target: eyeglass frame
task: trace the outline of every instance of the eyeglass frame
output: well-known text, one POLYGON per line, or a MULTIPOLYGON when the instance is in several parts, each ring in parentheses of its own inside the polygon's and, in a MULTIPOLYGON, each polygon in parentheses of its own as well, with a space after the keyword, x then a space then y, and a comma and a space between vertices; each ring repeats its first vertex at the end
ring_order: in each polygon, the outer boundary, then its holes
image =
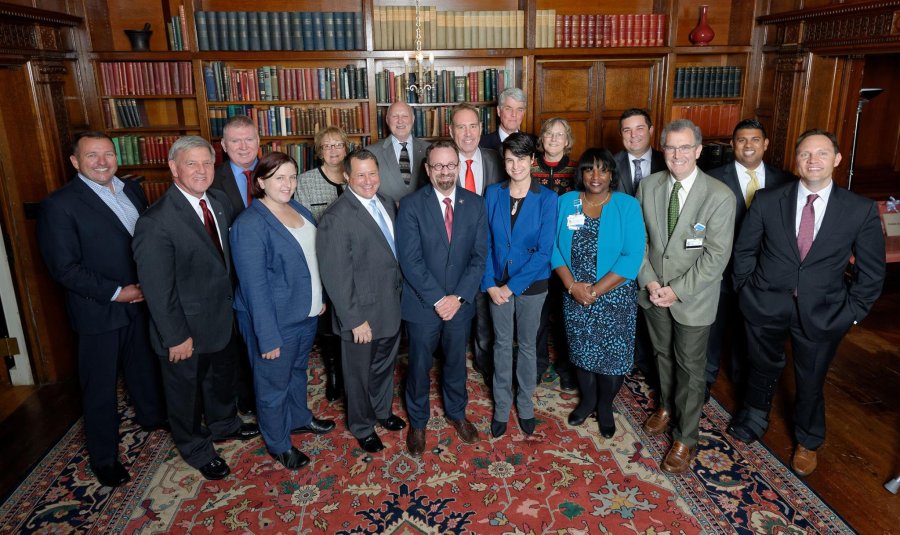
POLYGON ((669 154, 676 154, 674 153, 683 154, 688 154, 700 144, 694 144, 692 145, 684 145, 676 147, 666 145, 662 147, 664 153, 669 154))
POLYGON ((434 164, 426 164, 433 170, 438 172, 442 172, 446 168, 450 172, 454 172, 460 167, 460 163, 451 163, 447 164, 439 163, 434 164))

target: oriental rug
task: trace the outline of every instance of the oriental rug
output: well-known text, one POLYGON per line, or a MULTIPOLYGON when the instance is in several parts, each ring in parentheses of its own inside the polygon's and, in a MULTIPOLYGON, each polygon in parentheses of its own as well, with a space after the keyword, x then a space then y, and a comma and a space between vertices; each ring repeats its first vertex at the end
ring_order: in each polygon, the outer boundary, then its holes
MULTIPOLYGON (((469 416, 483 433, 481 443, 464 445, 445 421, 436 387, 432 388, 432 412, 425 455, 417 460, 405 452, 405 434, 378 430, 387 448, 375 455, 363 452, 343 424, 343 405, 324 401, 324 378, 319 359, 314 355, 311 361, 310 400, 315 415, 338 420, 338 429, 324 436, 294 437, 294 444, 312 458, 310 466, 295 472, 282 469, 267 453, 261 440, 221 443, 219 450, 233 470, 223 481, 207 481, 180 459, 167 432, 146 433, 133 423, 131 408, 124 407, 122 457, 133 478, 130 484, 114 489, 100 486, 89 473, 81 421, 77 422, 0 507, 0 533, 256 533, 401 534, 442 533, 513 534, 550 533, 563 535, 610 533, 674 534, 727 533, 854 533, 849 526, 763 446, 735 443, 724 432, 730 415, 714 401, 707 403, 701 425, 701 443, 691 471, 682 476, 665 475, 658 467, 670 443, 666 436, 648 437, 640 427, 653 408, 641 376, 629 377, 615 402, 617 433, 611 440, 601 438, 593 418, 577 429, 566 425, 566 417, 577 402, 577 394, 560 391, 557 380, 536 389, 537 433, 531 437, 524 436, 512 415, 506 436, 490 439, 491 397, 477 374, 469 369, 469 416)), ((395 412, 405 417, 398 401, 395 412)))

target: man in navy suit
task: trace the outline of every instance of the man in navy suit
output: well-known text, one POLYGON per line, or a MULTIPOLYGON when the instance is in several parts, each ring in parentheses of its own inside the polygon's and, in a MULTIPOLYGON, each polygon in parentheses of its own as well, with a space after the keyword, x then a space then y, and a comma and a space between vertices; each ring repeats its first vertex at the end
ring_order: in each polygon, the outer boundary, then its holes
POLYGON ((792 468, 800 477, 812 473, 817 465, 816 451, 825 440, 824 381, 836 350, 847 331, 866 316, 881 292, 885 275, 885 244, 878 209, 874 202, 836 186, 831 175, 842 159, 835 134, 814 128, 800 135, 795 149, 797 170, 800 180, 774 189, 769 188, 757 193, 744 220, 734 247, 733 277, 740 307, 746 321, 749 361, 744 405, 728 428, 729 434, 745 442, 755 441, 765 433, 775 388, 785 365, 784 340, 789 337, 791 341, 796 390, 793 422, 797 446, 792 457, 792 468), (853 257, 849 276, 846 271, 853 257))
MULTIPOLYGON (((735 238, 739 233, 742 221, 752 200, 759 189, 777 187, 792 180, 792 175, 762 162, 769 143, 763 125, 754 119, 744 119, 735 126, 731 143, 734 150, 735 161, 711 170, 707 174, 724 182, 734 193, 736 202, 735 223, 735 238)), ((743 328, 743 318, 740 313, 731 280, 732 262, 728 263, 723 276, 716 318, 710 331, 707 353, 705 401, 709 399, 710 386, 715 382, 719 370, 725 331, 730 332, 730 377, 735 384, 742 383, 746 357, 746 339, 743 328)))
POLYGON ((76 136, 70 161, 78 172, 77 177, 44 200, 37 229, 39 244, 51 276, 65 288, 68 313, 73 327, 78 335, 78 363, 84 415, 86 442, 94 475, 105 486, 120 486, 131 479, 118 457, 119 433, 116 388, 118 370, 122 370, 130 397, 134 404, 137 422, 147 429, 164 428, 165 414, 159 375, 159 366, 150 350, 146 308, 131 251, 131 244, 135 223, 148 204, 141 187, 135 182, 121 180, 115 176, 117 165, 115 149, 109 137, 100 132, 86 132, 76 136))
MULTIPOLYGON (((491 149, 501 154, 502 142, 510 135, 519 131, 526 112, 527 104, 527 98, 523 90, 516 87, 510 87, 499 93, 497 111, 500 123, 496 131, 482 136, 478 145, 482 148, 491 149)), ((536 137, 531 134, 527 134, 536 144, 536 137)))
POLYGON ((487 249, 487 225, 483 198, 457 185, 458 154, 456 145, 449 141, 438 141, 429 147, 426 154, 426 170, 431 183, 401 200, 396 227, 397 250, 404 281, 401 303, 401 318, 407 322, 409 341, 409 361, 406 388, 406 404, 411 426, 406 440, 410 455, 421 456, 426 446, 425 430, 430 416, 429 390, 432 355, 440 342, 444 356, 442 382, 443 404, 448 422, 463 442, 472 443, 479 441, 478 431, 466 417, 465 411, 468 400, 466 385, 466 351, 471 322, 475 312, 473 303, 485 268, 487 249))

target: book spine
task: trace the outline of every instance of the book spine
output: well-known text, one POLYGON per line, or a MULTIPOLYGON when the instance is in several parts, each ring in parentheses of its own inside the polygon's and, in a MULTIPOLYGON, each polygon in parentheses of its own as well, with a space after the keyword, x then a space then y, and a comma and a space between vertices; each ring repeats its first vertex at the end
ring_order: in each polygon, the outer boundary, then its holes
POLYGON ((336 50, 336 38, 335 34, 336 28, 334 18, 334 13, 330 12, 321 12, 322 21, 323 41, 324 39, 323 50, 336 50))
POLYGON ((325 49, 324 21, 323 12, 312 12, 313 22, 314 49, 320 51, 325 49))
POLYGON ((315 47, 312 12, 301 12, 301 17, 303 36, 303 44, 304 50, 308 51, 315 50, 315 47))
POLYGON ((347 40, 346 21, 345 15, 348 13, 338 12, 333 13, 334 27, 334 42, 335 50, 349 50, 346 44, 347 40))
POLYGON ((258 16, 260 35, 260 50, 264 51, 273 50, 272 45, 271 32, 270 17, 272 14, 268 12, 258 12, 258 16))
POLYGON ((295 51, 304 51, 302 25, 302 21, 301 12, 289 12, 289 24, 292 48, 295 51))
POLYGON ((279 12, 271 12, 268 13, 271 50, 283 50, 281 20, 279 12))
POLYGON ((290 12, 279 12, 278 16, 280 23, 281 46, 280 50, 293 50, 292 36, 290 24, 290 12))

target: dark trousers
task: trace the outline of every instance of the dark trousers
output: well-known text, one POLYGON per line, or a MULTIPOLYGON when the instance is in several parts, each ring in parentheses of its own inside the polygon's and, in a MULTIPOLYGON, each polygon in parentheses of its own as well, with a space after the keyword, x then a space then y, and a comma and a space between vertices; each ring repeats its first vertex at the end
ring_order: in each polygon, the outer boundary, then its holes
POLYGON ((256 404, 253 373, 247 348, 244 342, 240 337, 236 337, 235 342, 235 348, 237 355, 235 366, 235 391, 237 399, 237 406, 241 411, 256 410, 256 404))
POLYGON ((720 292, 719 303, 716 318, 711 327, 707 352, 706 381, 709 385, 715 382, 720 368, 726 335, 730 343, 727 352, 730 356, 729 362, 730 378, 734 384, 742 384, 747 358, 747 345, 743 316, 738 306, 736 293, 728 292, 720 292))
POLYGON ((823 389, 828 369, 844 333, 835 338, 814 340, 806 336, 799 321, 799 313, 795 301, 791 319, 788 324, 759 326, 748 322, 746 326, 748 345, 749 365, 745 403, 737 418, 761 436, 765 433, 776 386, 787 360, 783 350, 785 340, 790 337, 794 365, 796 392, 794 412, 795 435, 799 444, 808 449, 815 450, 824 442, 826 426, 823 389))
POLYGON ((366 344, 358 344, 346 339, 342 341, 341 348, 342 366, 346 396, 347 420, 348 428, 355 438, 364 438, 372 434, 377 420, 388 418, 392 413, 394 377, 396 358, 400 340, 399 328, 397 333, 390 337, 376 339, 366 344))
POLYGON ((131 323, 121 328, 94 335, 79 335, 78 340, 78 364, 83 407, 86 442, 91 464, 95 466, 107 466, 118 460, 119 430, 119 417, 117 403, 117 383, 118 373, 121 368, 129 395, 134 405, 137 423, 141 425, 158 425, 166 419, 159 366, 149 345, 147 315, 140 311, 131 323))
POLYGON ((556 357, 555 367, 559 375, 574 378, 574 368, 569 361, 569 351, 566 332, 563 317, 563 294, 566 290, 557 276, 553 275, 549 280, 548 292, 541 311, 540 324, 538 330, 536 346, 537 375, 539 379, 550 366, 549 345, 551 333, 554 341, 554 348, 556 357))
POLYGON ((576 375, 581 395, 580 401, 574 412, 582 417, 596 411, 599 425, 606 428, 614 426, 614 419, 612 407, 614 400, 624 381, 625 375, 608 375, 591 372, 575 366, 576 375))
POLYGON ((442 393, 445 415, 452 420, 459 420, 465 418, 465 410, 468 400, 466 385, 466 353, 471 321, 452 320, 448 322, 417 323, 407 322, 409 342, 409 351, 405 398, 411 426, 415 428, 424 429, 427 425, 430 415, 430 371, 432 366, 433 354, 439 344, 442 348, 444 356, 441 375, 442 393))
POLYGON ((477 292, 475 299, 476 315, 474 323, 473 365, 476 370, 488 377, 493 376, 494 366, 493 350, 494 338, 493 321, 490 310, 490 297, 484 292, 477 292))
POLYGON ((651 389, 659 391, 659 378, 656 364, 656 360, 648 329, 647 322, 643 308, 638 306, 636 322, 634 363, 636 368, 642 372, 648 385, 651 389))
POLYGON ((242 422, 237 415, 234 391, 237 351, 236 347, 237 339, 233 334, 231 341, 220 351, 212 353, 198 353, 185 360, 173 363, 169 361, 168 355, 160 356, 163 383, 172 437, 183 459, 192 467, 199 468, 217 456, 212 442, 238 431, 242 422))

